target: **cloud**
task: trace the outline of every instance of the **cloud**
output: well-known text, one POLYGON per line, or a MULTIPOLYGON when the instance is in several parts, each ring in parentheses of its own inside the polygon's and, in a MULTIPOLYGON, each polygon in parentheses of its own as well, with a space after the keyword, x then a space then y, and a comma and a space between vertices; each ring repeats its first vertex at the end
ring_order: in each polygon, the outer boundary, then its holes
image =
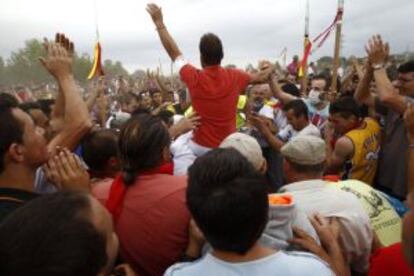
MULTIPOLYGON (((168 57, 162 48, 153 24, 145 11, 145 2, 133 0, 114 1, 96 0, 73 0, 68 4, 61 1, 43 0, 32 1, 28 0, 2 0, 2 8, 0 12, 0 56, 8 57, 12 51, 24 46, 24 41, 31 38, 53 37, 55 31, 65 31, 76 43, 78 51, 92 54, 95 37, 95 15, 97 13, 104 54, 104 58, 119 60, 131 71, 140 68, 155 68, 161 62, 164 68, 168 68, 170 63, 168 57)), ((301 54, 303 41, 305 5, 305 0, 240 0, 236 1, 212 0, 163 0, 157 2, 163 7, 165 22, 186 57, 198 65, 198 40, 203 33, 210 31, 220 35, 225 49, 225 63, 232 63, 243 66, 263 58, 275 60, 284 47, 288 47, 288 55, 301 54)), ((380 33, 390 42, 394 52, 406 51, 407 45, 414 47, 411 14, 414 9, 414 0, 366 0, 362 1, 352 0, 345 0, 345 13, 343 31, 342 55, 364 55, 363 46, 372 34, 380 33)), ((323 30, 333 19, 336 9, 336 0, 310 0, 311 14, 310 32, 312 38, 323 30)), ((316 59, 325 55, 332 55, 334 35, 325 44, 311 59, 316 59)))

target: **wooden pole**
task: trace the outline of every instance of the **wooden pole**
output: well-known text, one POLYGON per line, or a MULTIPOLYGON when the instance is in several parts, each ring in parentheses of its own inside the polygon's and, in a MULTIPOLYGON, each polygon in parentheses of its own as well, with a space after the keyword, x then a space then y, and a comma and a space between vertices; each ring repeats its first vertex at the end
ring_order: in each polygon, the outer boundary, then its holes
MULTIPOLYGON (((309 39, 309 21, 310 15, 309 0, 307 0, 306 6, 305 25, 304 44, 304 52, 303 50, 304 55, 305 55, 307 47, 308 47, 309 39)), ((303 66, 302 71, 303 69, 303 75, 301 79, 301 92, 302 96, 306 96, 307 94, 308 78, 308 63, 306 60, 306 62, 303 66)), ((305 58, 305 56, 302 57, 305 58)))
POLYGON ((338 0, 338 11, 340 12, 340 16, 338 19, 336 26, 336 32, 335 43, 334 56, 333 65, 332 80, 331 93, 332 91, 334 97, 338 91, 337 92, 337 87, 338 69, 340 65, 340 49, 341 39, 342 23, 342 19, 344 7, 344 0, 338 0))

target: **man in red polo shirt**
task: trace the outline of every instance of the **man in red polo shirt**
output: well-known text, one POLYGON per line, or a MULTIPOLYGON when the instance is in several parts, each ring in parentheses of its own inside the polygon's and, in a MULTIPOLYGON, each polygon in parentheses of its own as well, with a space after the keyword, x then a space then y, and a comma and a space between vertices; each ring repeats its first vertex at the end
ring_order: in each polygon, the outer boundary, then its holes
POLYGON ((221 61, 223 58, 223 48, 220 40, 216 35, 209 33, 202 36, 199 46, 201 59, 202 70, 197 69, 186 61, 174 40, 170 35, 165 26, 163 20, 163 16, 160 8, 154 4, 148 4, 147 9, 156 27, 161 41, 168 54, 178 67, 181 79, 185 83, 189 90, 191 97, 194 110, 201 118, 201 125, 195 130, 189 146, 195 155, 199 156, 205 153, 212 148, 216 148, 227 136, 236 131, 236 112, 238 97, 245 89, 249 83, 257 83, 266 82, 272 70, 272 65, 268 62, 262 62, 261 66, 262 70, 255 74, 249 74, 236 69, 224 68, 220 66, 221 61))

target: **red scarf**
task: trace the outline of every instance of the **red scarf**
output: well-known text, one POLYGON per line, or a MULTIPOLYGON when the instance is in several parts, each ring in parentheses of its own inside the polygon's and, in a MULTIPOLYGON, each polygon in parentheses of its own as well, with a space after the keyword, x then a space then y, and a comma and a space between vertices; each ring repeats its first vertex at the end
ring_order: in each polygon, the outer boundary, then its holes
MULTIPOLYGON (((123 203, 127 188, 128 187, 124 184, 122 174, 118 174, 112 183, 109 194, 108 199, 106 203, 106 207, 113 217, 116 222, 121 212, 123 203)), ((174 169, 174 165, 171 161, 170 163, 166 163, 157 168, 151 170, 143 171, 139 174, 141 175, 164 174, 174 175, 173 174, 174 169)))

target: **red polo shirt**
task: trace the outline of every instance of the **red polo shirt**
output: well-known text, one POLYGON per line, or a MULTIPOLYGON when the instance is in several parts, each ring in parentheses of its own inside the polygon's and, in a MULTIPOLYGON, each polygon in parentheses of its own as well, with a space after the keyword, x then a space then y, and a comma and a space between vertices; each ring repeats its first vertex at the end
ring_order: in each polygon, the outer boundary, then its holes
MULTIPOLYGON (((122 259, 130 264, 139 275, 146 276, 154 276, 163 275, 167 268, 177 262, 187 246, 188 238, 188 230, 190 215, 186 205, 186 196, 187 178, 183 176, 175 176, 164 174, 152 174, 148 175, 140 175, 134 184, 127 188, 123 201, 121 213, 115 225, 115 230, 120 240, 120 251, 122 259)), ((108 181, 94 186, 93 193, 101 202, 106 203, 112 182, 108 181)))
POLYGON ((181 80, 185 83, 190 93, 192 104, 194 109, 201 118, 201 124, 194 132, 193 140, 198 144, 205 147, 213 148, 218 147, 221 142, 229 135, 236 131, 236 116, 238 96, 246 88, 250 81, 250 75, 238 69, 227 69, 220 66, 210 66, 200 70, 189 64, 186 64, 181 68, 180 73, 181 80))

